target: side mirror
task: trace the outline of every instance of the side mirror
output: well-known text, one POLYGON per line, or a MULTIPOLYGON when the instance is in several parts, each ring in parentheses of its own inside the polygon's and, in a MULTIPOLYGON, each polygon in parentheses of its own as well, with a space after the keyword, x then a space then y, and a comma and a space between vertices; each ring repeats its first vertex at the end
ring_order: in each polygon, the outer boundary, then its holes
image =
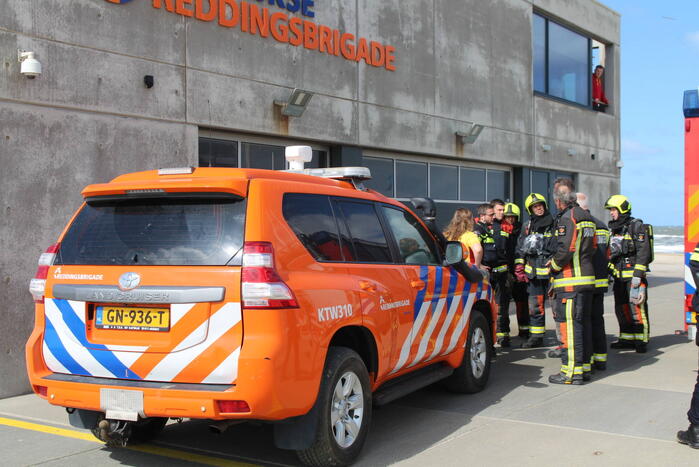
POLYGON ((460 263, 463 259, 463 247, 461 242, 455 241, 449 241, 446 246, 445 257, 447 265, 452 265, 460 263))

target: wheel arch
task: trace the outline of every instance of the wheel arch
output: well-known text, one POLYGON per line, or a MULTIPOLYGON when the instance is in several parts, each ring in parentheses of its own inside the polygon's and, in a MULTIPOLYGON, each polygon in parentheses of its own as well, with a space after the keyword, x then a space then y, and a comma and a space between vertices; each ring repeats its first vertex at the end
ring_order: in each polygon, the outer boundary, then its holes
POLYGON ((488 322, 490 328, 492 333, 491 338, 494 339, 496 330, 495 329, 495 325, 494 308, 490 302, 484 299, 480 299, 474 303, 472 310, 482 313, 488 322))
POLYGON ((354 350, 362 359, 366 367, 371 379, 375 379, 378 374, 378 351, 375 338, 368 328, 361 326, 346 326, 337 330, 330 341, 328 347, 345 347, 354 350))

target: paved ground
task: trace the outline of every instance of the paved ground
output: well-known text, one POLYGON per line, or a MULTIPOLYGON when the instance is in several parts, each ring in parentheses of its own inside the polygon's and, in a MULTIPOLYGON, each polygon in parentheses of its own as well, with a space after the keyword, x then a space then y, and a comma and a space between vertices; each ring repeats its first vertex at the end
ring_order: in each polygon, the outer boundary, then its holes
MULTIPOLYGON (((545 357, 545 349, 528 350, 514 349, 500 353, 494 365, 489 386, 485 392, 470 396, 457 396, 446 392, 436 385, 399 400, 375 412, 371 433, 358 465, 463 465, 476 463, 481 465, 654 466, 660 465, 695 466, 699 464, 699 452, 675 443, 675 432, 687 426, 686 415, 697 367, 697 347, 684 336, 674 335, 682 326, 683 271, 681 255, 657 255, 650 281, 651 346, 648 353, 610 351, 608 370, 596 374, 592 383, 578 387, 548 385, 547 376, 557 371, 560 363, 545 357)), ((99 444, 87 433, 68 426, 66 413, 32 395, 0 400, 0 454, 3 466, 26 465, 191 465, 195 463, 213 465, 240 465, 247 463, 273 465, 298 465, 294 454, 274 448, 270 426, 245 424, 232 427, 222 435, 210 435, 203 421, 168 425, 157 442, 132 449, 108 449, 99 444)), ((612 297, 606 297, 608 340, 613 340, 618 330, 612 307, 612 297)), ((553 342, 554 335, 551 329, 548 337, 553 342)))

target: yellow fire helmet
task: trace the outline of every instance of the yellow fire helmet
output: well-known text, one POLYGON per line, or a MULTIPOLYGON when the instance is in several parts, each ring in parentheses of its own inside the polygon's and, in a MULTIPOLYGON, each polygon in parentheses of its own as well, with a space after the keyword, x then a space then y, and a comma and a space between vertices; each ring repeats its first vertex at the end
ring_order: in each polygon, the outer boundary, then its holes
POLYGON ((606 202, 604 207, 607 209, 616 208, 620 214, 625 214, 630 212, 632 207, 629 200, 626 196, 620 195, 612 195, 606 202))
POLYGON ((504 216, 513 216, 518 218, 516 219, 519 219, 521 214, 520 208, 515 204, 513 203, 506 203, 505 207, 504 216))
POLYGON ((531 216, 532 210, 533 205, 540 203, 543 203, 545 208, 548 209, 548 205, 544 196, 538 193, 532 193, 525 199, 525 207, 527 211, 531 216))

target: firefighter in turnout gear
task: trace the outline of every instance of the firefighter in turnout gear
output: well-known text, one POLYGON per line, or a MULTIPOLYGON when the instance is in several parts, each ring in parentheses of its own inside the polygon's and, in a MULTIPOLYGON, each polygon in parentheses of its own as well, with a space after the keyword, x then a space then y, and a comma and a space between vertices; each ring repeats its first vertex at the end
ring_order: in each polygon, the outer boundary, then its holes
POLYGON ((525 208, 530 215, 529 221, 523 228, 517 242, 515 264, 514 268, 517 284, 522 284, 528 287, 530 319, 530 337, 523 345, 524 348, 543 347, 545 328, 545 313, 549 283, 549 269, 547 265, 556 250, 556 244, 553 233, 553 218, 549 211, 545 198, 541 194, 532 193, 525 199, 525 208))
POLYGON ((605 208, 609 210, 611 219, 609 225, 611 236, 609 269, 614 279, 615 312, 619 323, 620 333, 619 340, 609 345, 613 348, 621 349, 626 348, 634 349, 639 353, 646 353, 649 336, 649 326, 647 300, 647 292, 648 284, 646 278, 648 267, 653 259, 653 233, 652 226, 632 217, 630 200, 622 195, 612 195, 605 204, 605 208))
MULTIPOLYGON (((609 248, 610 232, 604 222, 592 216, 592 219, 596 226, 595 236, 596 242, 596 249, 593 261, 595 272, 595 288, 592 295, 591 318, 591 366, 597 370, 606 370, 607 350, 606 333, 604 319, 604 296, 608 290, 609 282, 608 278, 609 248)), ((578 204, 589 213, 587 196, 582 193, 577 193, 578 204)))
POLYGON ((497 343, 504 347, 510 347, 510 335, 508 306, 510 301, 508 286, 508 265, 506 251, 509 234, 500 228, 500 223, 494 223, 494 208, 489 202, 478 207, 479 222, 475 226, 474 231, 479 237, 483 250, 482 265, 489 271, 490 283, 494 290, 496 304, 498 308, 497 337, 497 343))
MULTIPOLYGON (((687 414, 690 424, 687 430, 677 432, 677 439, 680 443, 690 445, 692 448, 699 449, 699 376, 698 374, 692 397, 690 407, 687 414)), ((695 285, 699 285, 699 244, 698 242, 689 258, 689 266, 695 285)), ((695 312, 699 312, 699 293, 695 293, 692 302, 692 307, 695 312)), ((695 336, 695 342, 699 347, 699 332, 695 336)))
POLYGON ((528 302, 527 285, 525 282, 518 282, 514 276, 514 262, 516 257, 515 253, 518 239, 522 228, 522 223, 520 222, 521 214, 520 208, 515 203, 507 203, 505 206, 503 227, 509 234, 507 251, 508 267, 513 280, 511 290, 512 299, 515 303, 517 320, 519 333, 518 336, 524 339, 528 339, 530 332, 530 322, 528 302))
POLYGON ((589 330, 591 314, 591 294, 594 289, 595 277, 593 258, 595 251, 595 232, 596 226, 589 213, 579 207, 576 201, 576 194, 564 186, 559 186, 554 192, 554 199, 556 206, 561 212, 555 225, 554 232, 557 246, 556 251, 549 263, 555 300, 554 318, 560 325, 560 332, 563 343, 561 355, 562 366, 560 372, 549 377, 549 382, 555 384, 583 384, 584 360, 584 345, 585 327, 589 330))

